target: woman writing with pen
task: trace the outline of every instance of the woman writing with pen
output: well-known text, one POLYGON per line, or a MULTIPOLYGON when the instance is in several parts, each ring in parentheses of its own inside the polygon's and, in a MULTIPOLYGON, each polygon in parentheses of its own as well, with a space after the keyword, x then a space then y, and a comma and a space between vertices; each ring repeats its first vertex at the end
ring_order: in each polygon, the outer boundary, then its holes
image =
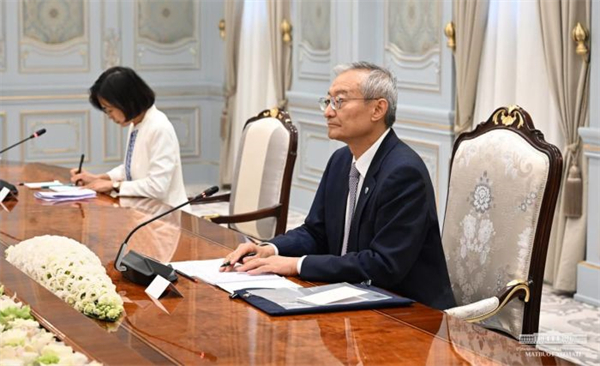
POLYGON ((126 67, 114 67, 105 71, 91 87, 89 100, 93 106, 107 114, 110 119, 122 127, 130 127, 124 163, 104 174, 97 175, 83 170, 71 169, 71 182, 82 182, 87 188, 106 193, 113 191, 122 196, 137 196, 153 198, 172 206, 180 204, 187 200, 184 186, 178 140, 174 129, 167 116, 155 107, 155 95, 151 88, 131 69, 126 67))

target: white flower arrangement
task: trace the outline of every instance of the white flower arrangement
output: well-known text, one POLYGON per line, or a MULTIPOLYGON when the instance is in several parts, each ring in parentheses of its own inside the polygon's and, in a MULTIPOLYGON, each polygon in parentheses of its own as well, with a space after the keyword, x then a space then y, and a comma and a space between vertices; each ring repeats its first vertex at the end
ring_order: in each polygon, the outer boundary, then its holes
POLYGON ((72 239, 60 236, 47 235, 32 238, 10 247, 6 251, 7 261, 14 265, 34 279, 77 310, 90 317, 102 320, 115 321, 121 316, 124 310, 122 298, 116 293, 116 288, 107 274, 98 257, 87 247, 72 239))
POLYGON ((53 334, 42 328, 38 322, 33 319, 30 312, 29 306, 23 306, 21 302, 16 302, 14 297, 9 297, 3 294, 3 287, 0 285, 0 365, 17 365, 21 366, 38 365, 101 365, 95 361, 89 361, 86 356, 80 353, 74 352, 72 348, 57 340, 53 334))

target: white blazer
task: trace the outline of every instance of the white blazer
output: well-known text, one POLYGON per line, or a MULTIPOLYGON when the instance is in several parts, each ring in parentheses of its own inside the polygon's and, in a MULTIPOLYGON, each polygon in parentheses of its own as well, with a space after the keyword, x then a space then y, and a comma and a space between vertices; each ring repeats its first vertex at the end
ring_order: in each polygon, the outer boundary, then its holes
MULTIPOLYGON (((143 119, 139 124, 130 126, 125 153, 124 163, 107 172, 111 180, 121 182, 119 196, 137 196, 153 198, 163 202, 173 207, 185 202, 187 198, 184 185, 181 164, 179 143, 174 129, 167 116, 153 105, 146 113, 143 119), (132 130, 138 130, 131 158, 131 181, 126 181, 125 162, 132 130)), ((189 205, 182 209, 190 212, 189 205)))

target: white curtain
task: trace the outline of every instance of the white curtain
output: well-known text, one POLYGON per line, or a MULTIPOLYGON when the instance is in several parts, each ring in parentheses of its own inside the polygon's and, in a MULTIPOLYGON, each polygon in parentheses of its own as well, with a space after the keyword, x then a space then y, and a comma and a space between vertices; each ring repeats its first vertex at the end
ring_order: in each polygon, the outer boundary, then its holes
POLYGON ((530 114, 536 128, 543 132, 546 140, 561 149, 564 145, 564 138, 560 128, 558 108, 550 89, 546 69, 537 1, 512 1, 492 0, 490 4, 488 23, 480 69, 480 77, 474 116, 474 127, 479 123, 486 120, 497 107, 515 104, 521 106, 530 114))
POLYGON ((270 37, 267 12, 267 1, 245 0, 241 26, 236 101, 231 129, 232 143, 230 152, 235 162, 243 126, 248 119, 263 110, 277 106, 277 100, 275 88, 272 61, 272 52, 270 44, 270 37))

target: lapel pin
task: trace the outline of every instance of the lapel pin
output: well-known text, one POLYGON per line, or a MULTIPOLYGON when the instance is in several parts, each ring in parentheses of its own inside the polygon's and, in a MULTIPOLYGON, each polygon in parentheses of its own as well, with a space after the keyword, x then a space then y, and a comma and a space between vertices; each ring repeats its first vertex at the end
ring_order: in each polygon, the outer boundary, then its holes
POLYGON ((369 187, 365 187, 365 194, 368 194, 369 190, 369 187))

